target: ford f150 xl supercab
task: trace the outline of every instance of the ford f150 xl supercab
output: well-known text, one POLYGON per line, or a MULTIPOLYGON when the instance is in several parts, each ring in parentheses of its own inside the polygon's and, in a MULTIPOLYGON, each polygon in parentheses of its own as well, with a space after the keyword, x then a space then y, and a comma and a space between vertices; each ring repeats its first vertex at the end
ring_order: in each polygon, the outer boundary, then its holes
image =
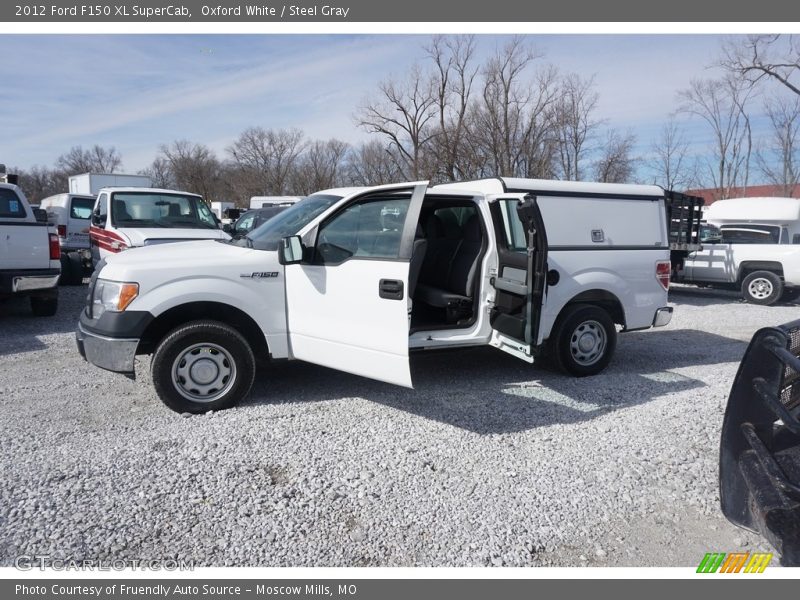
POLYGON ((230 239, 229 235, 221 230, 218 222, 201 196, 189 193, 155 188, 127 187, 108 187, 100 190, 94 205, 89 234, 93 265, 109 255, 116 254, 128 248, 191 240, 230 239))
POLYGON ((58 304, 58 282, 60 274, 60 247, 55 227, 48 225, 45 211, 31 208, 24 194, 16 185, 0 182, 0 299, 15 296, 29 296, 33 313, 38 316, 51 316, 56 313, 58 304))
POLYGON ((98 367, 133 376, 136 354, 152 354, 152 379, 160 399, 173 410, 197 413, 229 407, 245 397, 253 384, 257 358, 298 359, 398 385, 412 386, 408 351, 490 345, 530 363, 537 354, 548 353, 563 370, 577 376, 600 373, 613 357, 618 329, 629 331, 668 324, 672 310, 666 303, 671 264, 664 191, 659 187, 515 179, 494 179, 431 187, 424 182, 322 191, 300 201, 239 240, 183 243, 136 249, 107 257, 95 270, 76 334, 80 353, 98 367))

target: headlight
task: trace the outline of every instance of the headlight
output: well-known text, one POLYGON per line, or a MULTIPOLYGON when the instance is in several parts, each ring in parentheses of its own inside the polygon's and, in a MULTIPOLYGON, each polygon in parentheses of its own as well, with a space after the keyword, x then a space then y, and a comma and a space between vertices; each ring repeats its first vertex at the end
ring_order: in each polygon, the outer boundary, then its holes
POLYGON ((101 279, 97 279, 92 299, 92 318, 97 319, 106 311, 120 312, 125 310, 132 301, 137 297, 139 289, 138 283, 132 283, 118 282, 101 279))

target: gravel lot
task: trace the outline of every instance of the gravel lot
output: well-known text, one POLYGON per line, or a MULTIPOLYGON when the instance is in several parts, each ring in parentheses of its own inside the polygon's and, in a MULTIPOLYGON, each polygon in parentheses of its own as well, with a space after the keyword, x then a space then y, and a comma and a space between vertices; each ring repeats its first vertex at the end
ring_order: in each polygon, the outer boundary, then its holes
POLYGON ((261 372, 248 404, 225 412, 185 418, 164 408, 149 385, 149 360, 139 361, 137 382, 84 364, 75 348, 73 332, 85 293, 84 288, 62 288, 60 312, 53 319, 33 318, 25 301, 0 303, 0 565, 11 565, 18 554, 48 554, 55 557, 152 559, 183 557, 202 565, 327 566, 463 566, 503 565, 696 566, 705 552, 768 548, 757 537, 729 525, 718 509, 717 464, 719 431, 728 391, 747 342, 755 329, 800 317, 798 305, 759 307, 741 303, 732 293, 678 287, 670 296, 676 311, 670 327, 622 335, 611 367, 598 377, 576 380, 528 365, 493 349, 415 355, 411 362, 417 390, 406 390, 303 363, 281 363, 261 372))

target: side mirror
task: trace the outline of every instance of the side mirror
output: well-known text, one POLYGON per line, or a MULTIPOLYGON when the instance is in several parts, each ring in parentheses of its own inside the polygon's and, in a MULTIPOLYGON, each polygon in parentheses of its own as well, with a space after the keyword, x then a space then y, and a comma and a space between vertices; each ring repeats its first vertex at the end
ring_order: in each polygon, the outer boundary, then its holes
POLYGON ((107 217, 106 215, 93 214, 91 218, 91 223, 96 226, 103 227, 106 225, 107 217))
POLYGON ((278 251, 280 264, 286 265, 299 263, 303 260, 304 250, 300 236, 295 236, 284 237, 280 242, 278 251))
POLYGON ((48 223, 48 215, 45 209, 38 208, 33 208, 33 214, 36 222, 43 223, 48 223))
POLYGON ((220 227, 224 232, 230 234, 228 235, 233 235, 234 231, 233 226, 231 223, 222 223, 221 222, 220 227))

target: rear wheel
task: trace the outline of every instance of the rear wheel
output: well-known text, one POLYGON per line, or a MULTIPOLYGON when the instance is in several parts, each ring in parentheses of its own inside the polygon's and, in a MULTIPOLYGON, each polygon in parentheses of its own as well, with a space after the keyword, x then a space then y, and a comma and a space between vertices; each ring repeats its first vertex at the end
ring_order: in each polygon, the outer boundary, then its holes
POLYGON ((558 321, 551 337, 554 341, 553 346, 553 354, 557 365, 562 371, 578 377, 594 375, 604 370, 609 363, 615 350, 617 333, 613 321, 606 311, 596 306, 581 304, 568 308, 558 321))
POLYGON ((775 273, 768 271, 756 271, 747 275, 743 280, 741 289, 743 297, 747 302, 762 305, 772 305, 780 299, 783 293, 783 283, 780 277, 775 273))
POLYGON ((56 314, 58 306, 58 297, 48 296, 44 297, 40 296, 31 296, 30 299, 31 308, 34 316, 43 317, 53 316, 56 314))
POLYGON ((61 255, 61 275, 59 279, 59 284, 73 286, 83 284, 83 265, 79 254, 73 252, 61 255))
POLYGON ((212 410, 219 410, 231 407, 247 396, 253 384, 255 373, 255 359, 249 344, 241 334, 232 327, 218 321, 196 321, 178 327, 166 336, 159 345, 152 359, 152 375, 155 388, 162 402, 176 412, 200 413, 212 410))

